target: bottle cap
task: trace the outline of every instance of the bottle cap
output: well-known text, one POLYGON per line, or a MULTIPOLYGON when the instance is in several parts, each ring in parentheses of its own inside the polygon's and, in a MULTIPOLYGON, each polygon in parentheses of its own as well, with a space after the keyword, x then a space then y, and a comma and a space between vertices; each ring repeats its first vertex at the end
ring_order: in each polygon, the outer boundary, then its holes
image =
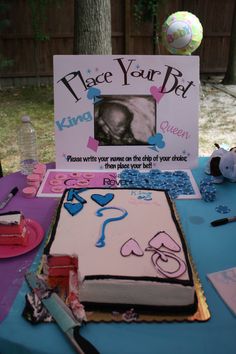
POLYGON ((24 117, 23 115, 21 119, 23 123, 30 122, 31 120, 30 121, 30 116, 26 115, 24 115, 24 117))

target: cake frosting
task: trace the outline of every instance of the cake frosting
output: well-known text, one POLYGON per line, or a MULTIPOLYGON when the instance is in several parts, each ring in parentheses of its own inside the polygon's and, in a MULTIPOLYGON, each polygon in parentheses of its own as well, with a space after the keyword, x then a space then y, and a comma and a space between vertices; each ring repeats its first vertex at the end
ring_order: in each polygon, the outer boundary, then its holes
POLYGON ((18 211, 13 211, 9 212, 0 214, 0 245, 26 245, 28 240, 28 234, 25 225, 25 219, 22 213, 18 211))
POLYGON ((81 279, 79 290, 80 301, 88 308, 136 306, 145 309, 160 309, 184 312, 185 310, 191 312, 195 311, 196 297, 191 266, 185 241, 171 200, 166 192, 162 190, 134 189, 102 189, 98 188, 84 189, 76 189, 72 188, 65 191, 60 202, 55 223, 48 243, 45 249, 46 267, 50 270, 50 264, 55 266, 59 262, 63 270, 63 257, 65 261, 65 267, 68 262, 68 256, 72 258, 78 257, 80 275, 81 279))

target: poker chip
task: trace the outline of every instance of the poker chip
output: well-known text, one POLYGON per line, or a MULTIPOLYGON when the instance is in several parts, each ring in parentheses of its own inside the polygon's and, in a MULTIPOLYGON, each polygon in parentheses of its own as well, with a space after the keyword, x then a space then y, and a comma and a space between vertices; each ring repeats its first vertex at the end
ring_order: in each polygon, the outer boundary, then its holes
POLYGON ((216 189, 214 185, 212 176, 207 176, 205 177, 200 182, 200 192, 204 201, 209 202, 211 202, 215 200, 216 198, 216 189))
POLYGON ((29 186, 27 187, 25 187, 22 191, 22 195, 27 198, 32 198, 36 196, 37 190, 35 187, 29 186))
POLYGON ((126 169, 121 172, 119 176, 122 181, 125 180, 124 187, 127 188, 139 188, 160 189, 168 191, 169 194, 172 199, 176 199, 180 195, 189 195, 194 194, 194 192, 189 176, 186 172, 182 171, 173 171, 175 172, 167 171, 161 171, 157 169, 152 170, 148 172, 141 172, 137 170, 130 170, 126 169))
POLYGON ((215 208, 215 209, 218 213, 222 214, 226 214, 232 211, 231 210, 228 206, 222 205, 220 205, 215 208))

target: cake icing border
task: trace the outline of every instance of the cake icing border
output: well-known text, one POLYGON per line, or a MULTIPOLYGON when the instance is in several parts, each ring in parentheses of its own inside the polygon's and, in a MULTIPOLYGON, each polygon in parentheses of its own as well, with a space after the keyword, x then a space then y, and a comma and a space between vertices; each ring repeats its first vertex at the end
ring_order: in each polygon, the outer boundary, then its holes
MULTIPOLYGON (((194 286, 192 269, 189 258, 189 254, 187 246, 185 237, 182 229, 180 220, 175 204, 171 199, 167 191, 161 189, 139 188, 112 188, 94 187, 92 188, 73 188, 73 189, 82 191, 91 190, 132 190, 159 191, 164 193, 170 209, 171 215, 179 234, 181 243, 184 253, 186 256, 186 262, 189 280, 174 279, 169 278, 151 277, 140 277, 118 276, 113 276, 108 274, 104 275, 97 275, 85 276, 85 280, 102 279, 123 279, 139 281, 151 281, 161 283, 179 284, 185 286, 194 286)), ((43 253, 50 257, 50 249, 55 238, 57 228, 62 207, 66 194, 71 188, 64 189, 64 191, 57 209, 55 220, 50 237, 46 246, 43 253)))

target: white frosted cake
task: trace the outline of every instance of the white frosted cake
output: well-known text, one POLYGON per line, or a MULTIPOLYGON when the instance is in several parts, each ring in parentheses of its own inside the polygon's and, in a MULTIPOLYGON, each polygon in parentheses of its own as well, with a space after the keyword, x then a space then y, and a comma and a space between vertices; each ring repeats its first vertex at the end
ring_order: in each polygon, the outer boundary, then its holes
POLYGON ((134 306, 145 309, 156 308, 166 311, 194 312, 196 308, 196 297, 191 267, 185 241, 172 204, 167 193, 161 190, 115 189, 72 189, 65 190, 61 200, 56 219, 48 245, 45 249, 45 253, 48 264, 56 264, 56 258, 68 261, 68 255, 72 260, 78 255, 79 271, 82 281, 79 288, 80 301, 88 308, 95 307, 117 307, 134 306))

